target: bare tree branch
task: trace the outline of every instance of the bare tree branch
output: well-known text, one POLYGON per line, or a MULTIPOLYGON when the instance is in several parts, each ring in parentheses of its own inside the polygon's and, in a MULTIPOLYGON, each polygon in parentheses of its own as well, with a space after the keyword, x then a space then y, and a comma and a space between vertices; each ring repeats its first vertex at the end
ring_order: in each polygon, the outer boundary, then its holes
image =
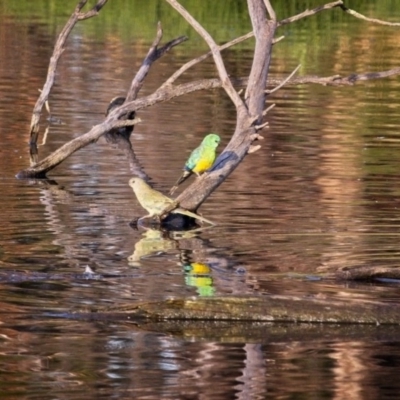
POLYGON ((364 20, 373 23, 389 26, 400 26, 400 23, 394 23, 373 18, 367 17, 345 6, 343 0, 337 0, 339 1, 332 2, 315 8, 311 10, 307 10, 299 14, 285 19, 278 22, 278 27, 288 24, 292 23, 299 20, 307 17, 312 16, 319 12, 337 7, 340 7, 343 11, 356 18, 364 20))
POLYGON ((384 78, 400 74, 400 68, 395 68, 390 70, 378 72, 372 72, 360 74, 352 74, 343 78, 339 75, 335 75, 327 77, 309 76, 299 77, 291 80, 286 84, 293 85, 315 83, 317 84, 333 86, 344 86, 353 85, 359 81, 364 81, 384 78))
MULTIPOLYGON (((185 64, 180 68, 169 78, 165 82, 160 88, 160 89, 164 88, 169 85, 172 85, 182 74, 195 65, 199 63, 212 55, 212 51, 204 54, 196 58, 191 60, 185 64)), ((220 51, 224 50, 233 46, 250 38, 254 37, 254 32, 250 32, 233 40, 232 40, 219 47, 220 51)), ((285 37, 281 36, 273 40, 273 44, 277 43, 285 37)))
MULTIPOLYGON (((195 65, 199 63, 212 55, 212 50, 190 61, 185 64, 180 68, 169 78, 165 82, 160 88, 161 89, 168 85, 172 85, 182 74, 195 65)), ((253 32, 250 32, 245 35, 239 37, 219 47, 220 51, 224 50, 230 47, 248 39, 254 36, 253 32)))
MULTIPOLYGON (((91 18, 98 15, 98 14, 102 7, 106 4, 108 0, 98 0, 98 1, 94 7, 90 10, 85 13, 79 13, 78 18, 79 20, 83 20, 91 18)), ((83 7, 84 6, 80 7, 81 3, 86 4, 87 0, 84 0, 79 3, 77 7, 78 9, 79 7, 79 12, 83 7)))
MULTIPOLYGON (((343 1, 339 0, 331 3, 326 4, 322 6, 317 7, 312 10, 306 10, 305 12, 278 22, 278 26, 279 26, 291 23, 306 17, 314 15, 319 12, 336 7, 343 5, 343 1)), ((172 84, 185 72, 190 68, 200 62, 212 55, 212 51, 211 51, 197 58, 192 60, 185 64, 172 75, 159 89, 163 88, 168 85, 172 84)), ((221 51, 226 49, 250 38, 254 36, 254 32, 250 32, 229 42, 219 47, 220 52, 221 51)), ((282 36, 273 40, 273 45, 284 38, 284 36, 282 36)), ((275 18, 275 14, 269 2, 265 1, 269 6, 275 18)), ((270 9, 269 11, 271 16, 270 9)))
POLYGON ((235 131, 228 145, 219 156, 210 170, 197 179, 176 198, 180 206, 191 211, 196 210, 204 201, 235 169, 247 154, 255 137, 256 131, 254 124, 259 125, 258 121, 262 118, 262 113, 265 102, 265 89, 268 73, 273 38, 276 26, 276 21, 266 19, 266 9, 263 0, 247 0, 256 42, 253 61, 247 86, 245 98, 248 107, 237 106, 237 119, 235 131))
POLYGON ((97 15, 101 8, 106 4, 107 0, 99 0, 95 6, 89 11, 85 13, 80 13, 81 10, 87 2, 87 0, 81 0, 78 4, 58 37, 49 65, 46 81, 40 93, 40 95, 34 107, 30 127, 30 144, 35 147, 38 139, 40 116, 44 105, 48 98, 55 79, 55 73, 58 62, 64 50, 65 43, 70 33, 78 21, 90 18, 97 15))
POLYGON ((301 64, 299 64, 286 79, 283 80, 279 85, 274 88, 270 90, 268 90, 264 91, 268 94, 271 94, 277 91, 285 85, 294 75, 299 69, 301 66, 301 64))
MULTIPOLYGON (((127 101, 123 98, 120 98, 122 105, 114 107, 103 123, 95 126, 92 130, 69 142, 40 162, 31 163, 31 167, 21 171, 17 174, 17 178, 37 177, 43 177, 51 170, 58 165, 76 151, 95 141, 104 134, 125 126, 131 126, 138 122, 137 118, 134 123, 132 113, 138 109, 157 103, 150 95, 144 101, 140 102, 136 109, 134 101, 127 101), (124 108, 125 103, 130 105, 124 108)), ((188 39, 183 36, 172 40, 160 48, 157 47, 161 40, 162 36, 161 24, 159 22, 156 37, 147 55, 143 61, 141 67, 133 79, 128 95, 135 99, 153 62, 155 61, 173 47, 188 39)), ((143 178, 147 178, 146 174, 140 167, 138 163, 129 140, 121 138, 121 140, 117 140, 118 144, 126 154, 130 164, 131 171, 136 175, 143 178)), ((35 145, 30 150, 31 159, 37 159, 37 149, 35 145)), ((162 95, 167 97, 172 95, 168 91, 162 95)), ((177 93, 180 93, 181 88, 177 87, 177 93)), ((78 5, 83 7, 84 0, 78 5)))
POLYGON ((214 61, 216 65, 223 87, 230 98, 237 108, 242 108, 245 106, 242 100, 234 88, 227 73, 223 60, 220 53, 219 47, 208 32, 188 13, 186 9, 179 4, 177 0, 166 0, 169 4, 181 14, 191 25, 206 42, 210 48, 213 54, 214 61))
POLYGON ((276 22, 276 14, 272 6, 271 5, 269 0, 264 0, 264 4, 266 8, 270 18, 270 20, 276 22))
POLYGON ((370 22, 383 25, 390 26, 400 26, 400 23, 394 23, 377 19, 367 17, 353 10, 348 8, 347 8, 344 4, 340 6, 342 10, 351 15, 357 18, 370 22))
POLYGON ((283 25, 289 24, 299 20, 307 17, 312 16, 319 12, 337 7, 343 6, 343 2, 344 1, 340 0, 338 1, 332 2, 315 8, 311 10, 307 10, 301 13, 291 17, 285 19, 278 22, 278 27, 282 26, 283 25))
MULTIPOLYGON (((256 42, 253 61, 248 83, 245 94, 245 100, 251 116, 261 118, 265 100, 265 87, 268 74, 272 48, 272 41, 276 27, 276 21, 272 19, 268 20, 266 17, 266 9, 265 4, 268 4, 268 10, 273 16, 275 14, 268 0, 261 1, 255 0, 248 0, 248 5, 250 17, 252 22, 253 30, 255 34, 256 42)), ((262 122, 258 119, 257 123, 262 122)))
POLYGON ((139 119, 131 120, 119 120, 115 121, 107 119, 101 124, 95 126, 86 134, 78 137, 68 142, 59 148, 47 157, 29 168, 21 171, 15 176, 18 178, 45 178, 46 173, 58 165, 70 155, 91 143, 95 142, 104 134, 112 129, 135 125, 140 121, 139 119))
MULTIPOLYGON (((256 16, 261 11, 265 18, 266 10, 265 4, 271 4, 266 0, 248 0, 250 14, 255 25, 256 43, 260 41, 260 47, 256 47, 254 60, 259 56, 259 62, 264 63, 262 68, 256 68, 253 63, 252 71, 249 79, 228 79, 228 86, 234 90, 236 95, 240 98, 232 84, 239 86, 247 86, 247 90, 253 96, 258 97, 258 101, 254 101, 255 107, 248 110, 239 101, 237 127, 230 143, 218 159, 209 175, 202 180, 197 181, 178 197, 182 207, 193 209, 197 208, 208 196, 236 167, 248 152, 257 130, 267 126, 267 123, 259 123, 268 110, 262 111, 264 107, 264 97, 257 94, 258 89, 265 90, 266 74, 270 56, 270 51, 275 23, 256 16), (194 191, 201 194, 195 197, 194 191), (254 77, 256 83, 251 83, 254 77), (270 48, 266 55, 266 48, 270 48)), ((172 47, 184 41, 186 37, 180 37, 169 42, 162 47, 158 48, 163 33, 159 24, 156 37, 141 67, 133 80, 128 96, 136 101, 126 101, 119 107, 113 110, 103 123, 95 126, 92 130, 67 144, 41 162, 33 165, 29 168, 20 172, 17 177, 42 177, 75 151, 96 140, 107 131, 120 127, 133 125, 135 122, 125 120, 132 112, 172 98, 199 90, 226 87, 226 82, 216 79, 202 80, 173 87, 165 84, 153 94, 141 99, 136 99, 141 83, 147 74, 152 63, 172 47)), ((279 86, 268 93, 277 90, 285 84, 302 84, 315 83, 325 85, 352 85, 358 81, 376 79, 400 74, 400 67, 388 71, 360 74, 354 74, 343 78, 338 75, 327 77, 306 76, 287 80, 291 77, 283 79, 269 78, 267 83, 279 86)), ((211 49, 215 59, 222 59, 219 51, 252 36, 253 32, 218 47, 211 38, 211 49)), ((131 171, 136 175, 144 177, 146 175, 137 166, 137 161, 135 157, 128 157, 131 164, 131 171)), ((182 71, 205 57, 205 55, 188 63, 165 83, 172 82, 182 71)), ((335 2, 318 8, 319 11, 337 5, 341 2, 335 2)), ((74 11, 78 14, 87 1, 81 1, 74 11)), ((127 141, 126 152, 134 156, 133 150, 129 141, 127 141)), ((97 3, 100 8, 107 2, 104 0, 97 3)), ((222 76, 227 73, 222 62, 222 76)), ((91 13, 86 15, 95 16, 94 8, 91 13)), ((177 4, 175 0, 166 0, 177 4)), ((184 10, 186 17, 188 13, 184 10)), ((204 32, 201 26, 200 31, 204 32)))
MULTIPOLYGON (((126 102, 112 112, 103 124, 110 123, 110 129, 132 125, 127 121, 118 120, 133 111, 142 109, 164 101, 200 90, 207 90, 211 89, 222 88, 221 82, 218 78, 201 80, 171 87, 167 87, 143 98, 137 99, 131 102, 126 102)), ((286 85, 313 84, 320 84, 326 86, 343 86, 354 85, 356 82, 382 78, 391 76, 400 75, 400 68, 396 68, 388 71, 360 74, 359 75, 353 74, 343 78, 338 75, 327 77, 306 76, 295 78, 287 82, 286 85)), ((58 163, 51 166, 47 158, 30 168, 20 171, 16 176, 20 178, 37 177, 43 177, 49 171, 59 164, 74 152, 98 139, 92 139, 92 130, 76 139, 81 139, 81 146, 77 148, 73 146, 69 147, 64 147, 64 158, 57 157, 58 163)), ((245 86, 248 82, 248 78, 240 78, 233 81, 234 85, 245 86)), ((269 84, 280 85, 285 79, 269 78, 269 84)), ((262 113, 263 116, 273 107, 271 106, 262 113)), ((104 129, 99 137, 108 130, 104 129)), ((144 176, 136 173, 134 173, 142 178, 144 176)), ((99 127, 101 124, 93 128, 99 127)), ((258 125, 254 128, 258 129, 258 125)))
MULTIPOLYGON (((304 84, 319 84, 325 86, 346 86, 353 85, 359 81, 365 81, 385 78, 400 75, 400 67, 389 70, 374 72, 369 72, 361 74, 353 74, 343 77, 340 75, 334 75, 325 77, 313 76, 312 75, 293 78, 285 83, 286 86, 290 86, 304 84)), ((268 85, 280 85, 288 78, 282 79, 274 77, 268 77, 268 85)), ((246 86, 248 82, 248 78, 241 78, 232 79, 235 86, 246 86)), ((215 81, 212 87, 218 87, 215 81)), ((202 81, 202 85, 204 85, 205 81, 202 81)))
POLYGON ((162 38, 163 31, 160 22, 158 22, 157 29, 157 35, 150 48, 139 70, 132 81, 131 86, 128 93, 126 98, 126 102, 136 99, 144 80, 147 75, 150 68, 153 62, 154 62, 162 56, 172 48, 177 45, 188 39, 186 36, 182 36, 175 39, 165 44, 162 48, 158 49, 158 46, 162 38))
MULTIPOLYGON (((261 130, 266 127, 269 127, 269 121, 268 121, 264 122, 264 123, 260 125, 256 125, 255 128, 257 131, 261 130)), ((258 135, 257 140, 262 138, 263 139, 260 135, 258 135)))
MULTIPOLYGON (((274 103, 272 104, 267 108, 263 111, 262 115, 264 116, 272 109, 277 105, 274 103)), ((257 129, 257 126, 256 127, 257 129)))

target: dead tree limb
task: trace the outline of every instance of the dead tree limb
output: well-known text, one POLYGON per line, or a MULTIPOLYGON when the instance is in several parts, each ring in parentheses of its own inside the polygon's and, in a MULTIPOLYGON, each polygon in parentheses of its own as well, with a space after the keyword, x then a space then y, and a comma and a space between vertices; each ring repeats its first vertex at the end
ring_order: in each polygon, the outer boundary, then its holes
POLYGON ((94 126, 91 131, 66 143, 44 159, 27 169, 21 171, 15 176, 18 178, 37 178, 42 179, 46 178, 46 173, 58 165, 65 160, 67 154, 69 155, 91 143, 95 142, 103 135, 110 130, 123 127, 132 126, 141 121, 137 119, 117 121, 110 119, 108 119, 101 124, 94 126))
MULTIPOLYGON (((196 58, 191 60, 178 69, 171 77, 166 80, 164 84, 159 88, 162 89, 169 85, 172 85, 182 74, 195 65, 213 55, 211 51, 210 51, 196 58)), ((246 40, 254 36, 253 31, 235 39, 219 47, 220 52, 221 51, 233 46, 246 40)))
POLYGON ((60 34, 58 38, 51 58, 50 59, 46 81, 40 93, 40 95, 34 107, 30 127, 30 143, 32 146, 36 146, 39 134, 39 126, 40 118, 43 107, 48 99, 51 90, 54 83, 56 70, 58 62, 64 50, 65 43, 70 33, 77 22, 96 16, 97 16, 102 7, 107 3, 107 0, 99 0, 92 9, 84 13, 80 12, 87 2, 87 0, 81 0, 76 7, 60 34))
MULTIPOLYGON (((126 102, 128 101, 122 97, 121 106, 117 107, 110 112, 104 122, 93 127, 90 131, 71 141, 65 144, 54 152, 44 159, 19 172, 16 178, 45 178, 47 173, 58 165, 76 151, 96 141, 103 135, 118 128, 132 126, 140 121, 138 120, 132 120, 131 115, 138 109, 143 108, 156 103, 152 97, 148 96, 144 102, 139 101, 136 108, 135 101, 126 102), (123 106, 128 103, 128 107, 123 106)), ((139 70, 133 79, 126 98, 135 99, 150 68, 153 62, 164 55, 168 51, 175 46, 187 40, 187 37, 182 36, 170 41, 160 48, 158 46, 162 37, 162 33, 161 24, 159 23, 157 29, 157 34, 155 39, 139 70)), ((146 174, 139 168, 136 162, 136 158, 131 147, 123 146, 125 153, 129 155, 131 171, 135 172, 139 177, 145 178, 146 174)), ((167 90, 164 94, 166 99, 171 98, 171 93, 167 90)), ((180 92, 178 87, 178 93, 180 92)))
POLYGON ((357 18, 370 22, 382 25, 391 26, 400 26, 400 23, 394 23, 377 19, 373 18, 369 18, 353 10, 348 8, 344 5, 344 4, 340 6, 342 10, 351 15, 357 18))
MULTIPOLYGON (((175 73, 164 82, 160 88, 161 89, 165 88, 166 86, 171 85, 184 73, 189 69, 195 65, 203 61, 212 55, 212 51, 210 51, 196 58, 191 60, 178 69, 175 73)), ((229 48, 250 38, 254 37, 254 32, 249 32, 249 33, 234 39, 220 46, 218 50, 222 51, 229 48)), ((277 43, 285 37, 281 36, 274 39, 273 44, 277 43)))
POLYGON ((279 84, 272 89, 266 91, 267 94, 271 94, 277 91, 287 84, 299 69, 301 66, 301 64, 300 64, 291 72, 293 73, 289 74, 287 78, 286 78, 279 84))
POLYGON ((307 10, 301 13, 291 17, 285 19, 278 22, 278 27, 295 22, 301 19, 311 16, 315 15, 316 13, 334 8, 339 7, 345 12, 354 17, 369 22, 389 26, 400 26, 400 23, 394 23, 373 18, 369 18, 345 6, 344 1, 342 0, 337 0, 339 1, 332 2, 315 8, 311 10, 307 10))
MULTIPOLYGON (((327 77, 310 76, 306 76, 294 78, 290 80, 285 84, 289 85, 310 84, 318 84, 326 86, 346 86, 353 85, 359 81, 363 81, 386 78, 391 76, 395 76, 400 74, 400 68, 395 68, 390 70, 377 72, 371 72, 359 74, 353 74, 343 77, 339 75, 335 75, 327 77)), ((274 79, 270 79, 268 83, 274 83, 274 79)))
MULTIPOLYGON (((195 25, 198 32, 208 44, 215 60, 223 87, 236 106, 237 112, 237 122, 235 131, 229 144, 217 159, 210 172, 198 179, 183 192, 177 199, 181 207, 191 210, 196 210, 203 202, 229 175, 239 164, 248 152, 256 136, 256 125, 260 124, 265 102, 265 90, 267 79, 273 39, 276 27, 276 19, 267 19, 267 6, 270 15, 274 17, 274 13, 268 0, 248 0, 248 6, 256 42, 253 61, 245 96, 245 103, 241 100, 237 92, 233 95, 231 87, 232 83, 227 76, 219 50, 214 41, 197 26, 199 25, 186 15, 184 15, 188 22, 195 25)), ((176 6, 176 0, 166 0, 183 14, 182 10, 176 6)))
POLYGON ((29 178, 35 178, 42 179, 46 177, 46 174, 62 162, 76 151, 94 142, 106 133, 120 127, 135 125, 131 120, 119 120, 129 115, 131 111, 139 110, 170 99, 189 93, 203 89, 211 89, 221 87, 221 82, 217 79, 212 80, 205 80, 198 82, 183 84, 173 88, 167 88, 161 91, 160 90, 144 98, 140 98, 131 102, 126 102, 121 106, 112 111, 102 123, 95 126, 88 132, 65 144, 47 157, 26 169, 20 171, 15 177, 22 179, 29 178))
POLYGON ((285 19, 278 22, 278 27, 295 22, 299 20, 307 17, 312 16, 320 12, 331 9, 336 7, 340 7, 344 4, 342 0, 338 0, 338 1, 333 2, 325 4, 326 5, 319 6, 311 10, 307 10, 301 13, 291 17, 285 19))
MULTIPOLYGON (((103 130, 97 138, 97 133, 93 139, 92 131, 102 125, 110 123, 110 128, 111 130, 122 126, 130 126, 129 121, 124 125, 124 122, 118 120, 133 111, 138 110, 184 95, 201 90, 208 90, 222 87, 221 81, 217 78, 196 81, 175 86, 168 86, 148 96, 130 102, 126 102, 116 110, 101 124, 96 126, 90 131, 75 139, 80 141, 80 145, 67 146, 68 143, 57 150, 58 154, 57 157, 53 157, 54 152, 46 158, 28 168, 21 171, 17 174, 17 178, 44 178, 46 174, 79 149, 94 142, 106 132, 108 128, 103 130), (53 160, 58 162, 52 165, 53 160)), ((391 70, 386 71, 362 74, 353 74, 346 77, 341 77, 338 75, 327 77, 307 76, 294 78, 285 83, 286 85, 317 84, 335 86, 353 85, 359 81, 378 79, 400 74, 400 68, 396 68, 391 70)), ((233 85, 243 87, 247 85, 248 78, 233 79, 233 85)), ((269 78, 268 83, 272 85, 278 85, 282 83, 284 79, 269 78)), ((145 175, 137 175, 143 178, 145 175)))
POLYGON ((128 102, 136 99, 144 80, 147 75, 152 64, 154 62, 175 46, 189 39, 185 36, 181 36, 169 42, 159 49, 158 46, 162 38, 163 31, 162 30, 160 21, 157 26, 157 33, 156 37, 145 58, 139 70, 132 81, 131 86, 126 98, 126 102, 128 102))
POLYGON ((252 66, 249 77, 249 81, 246 90, 245 99, 249 109, 250 117, 258 118, 253 122, 260 123, 265 103, 265 89, 267 81, 272 50, 272 43, 277 25, 275 13, 269 1, 269 0, 260 1, 256 0, 248 0, 248 7, 251 20, 256 41, 252 66), (271 20, 267 20, 266 9, 270 15, 271 20))
MULTIPOLYGON (((265 126, 261 122, 265 100, 265 91, 271 54, 273 37, 277 27, 286 24, 290 23, 325 10, 340 6, 344 11, 348 12, 342 0, 326 4, 288 19, 277 22, 273 8, 268 0, 248 0, 248 7, 256 42, 252 67, 248 81, 245 95, 246 111, 242 108, 241 103, 237 100, 236 91, 233 97, 230 86, 231 80, 226 81, 226 72, 220 54, 220 49, 210 37, 176 0, 165 0, 181 13, 203 38, 209 46, 218 70, 223 87, 237 108, 237 123, 234 135, 226 148, 218 158, 209 172, 198 179, 176 198, 181 207, 191 210, 196 210, 209 195, 219 186, 240 163, 251 148, 253 139, 257 138, 255 126, 265 126), (270 18, 269 20, 266 15, 268 11, 270 18)), ((385 73, 371 73, 369 74, 353 75, 345 79, 338 77, 323 80, 313 79, 314 83, 337 85, 351 85, 358 80, 371 79, 385 76, 385 73)), ((386 76, 393 74, 398 74, 398 70, 391 70, 386 76)))
MULTIPOLYGON (((250 93, 255 82, 259 81, 261 85, 265 83, 263 77, 259 77, 254 67, 258 62, 253 63, 251 79, 245 78, 234 79, 228 77, 221 57, 220 51, 253 36, 256 30, 219 47, 198 23, 175 0, 168 1, 182 8, 191 22, 196 25, 199 33, 205 37, 211 49, 209 53, 191 61, 185 65, 173 75, 153 94, 144 98, 136 99, 139 91, 151 65, 154 61, 174 46, 184 41, 186 37, 179 37, 158 49, 162 34, 161 26, 158 26, 157 35, 140 69, 134 78, 127 94, 127 100, 110 114, 103 123, 96 126, 89 132, 79 137, 79 147, 74 140, 71 146, 65 145, 62 152, 57 151, 57 156, 53 157, 54 153, 45 159, 18 173, 17 177, 42 177, 78 149, 88 145, 101 136, 105 126, 115 129, 121 123, 117 120, 124 120, 136 110, 186 94, 196 91, 223 87, 231 97, 236 106, 242 109, 232 141, 215 164, 213 169, 215 173, 212 179, 204 177, 205 182, 197 181, 179 196, 182 205, 195 210, 208 196, 236 167, 249 151, 252 141, 256 138, 255 131, 266 125, 260 121, 266 113, 262 111, 264 95, 252 96, 260 99, 257 110, 250 110, 250 93), (211 55, 213 55, 220 75, 220 79, 203 80, 176 86, 171 85, 182 73, 196 63, 211 55), (247 86, 246 95, 246 105, 232 85, 239 87, 247 86), (193 193, 204 193, 199 197, 193 197, 193 193), (250 125, 246 119, 251 120, 250 125)), ((336 75, 329 77, 306 76, 294 78, 283 83, 287 85, 316 83, 317 84, 337 86, 342 85, 353 85, 358 81, 383 78, 400 74, 400 67, 387 71, 351 75, 346 77, 336 75)), ((275 27, 294 22, 300 19, 314 14, 318 12, 343 5, 343 1, 336 1, 311 10, 308 10, 293 17, 275 23, 275 27)), ((86 13, 79 13, 86 1, 81 1, 77 7, 73 15, 78 14, 78 21, 95 15, 108 0, 98 1, 94 8, 86 13)), ((264 16, 268 7, 270 16, 274 14, 268 1, 260 1, 254 2, 249 0, 249 10, 253 15, 256 10, 263 10, 264 16), (256 7, 252 12, 250 7, 256 7)), ((282 85, 284 80, 268 77, 268 86, 282 85)), ((138 170, 130 168, 135 174, 138 170)), ((262 54, 256 49, 255 54, 262 54)), ((134 152, 131 147, 128 153, 134 152)), ((258 31, 257 36, 263 36, 258 31)), ((270 38, 273 43, 277 41, 270 38)), ((261 42, 259 37, 256 42, 261 42)), ((262 51, 266 48, 261 46, 262 51)))
POLYGON ((166 0, 169 4, 179 12, 187 21, 199 34, 206 42, 211 49, 215 64, 217 68, 221 82, 222 86, 237 108, 240 108, 244 106, 243 102, 238 94, 234 88, 226 70, 220 51, 219 47, 209 33, 188 13, 186 9, 179 4, 177 0, 166 0))

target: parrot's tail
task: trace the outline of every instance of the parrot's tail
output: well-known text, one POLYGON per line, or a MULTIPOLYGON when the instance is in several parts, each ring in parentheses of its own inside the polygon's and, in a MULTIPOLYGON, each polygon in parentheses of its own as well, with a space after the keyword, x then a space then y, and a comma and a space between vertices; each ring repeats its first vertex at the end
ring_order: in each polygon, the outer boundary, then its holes
POLYGON ((181 176, 177 181, 174 186, 170 189, 169 194, 172 195, 174 195, 173 194, 181 183, 182 183, 193 173, 190 171, 185 170, 181 176))

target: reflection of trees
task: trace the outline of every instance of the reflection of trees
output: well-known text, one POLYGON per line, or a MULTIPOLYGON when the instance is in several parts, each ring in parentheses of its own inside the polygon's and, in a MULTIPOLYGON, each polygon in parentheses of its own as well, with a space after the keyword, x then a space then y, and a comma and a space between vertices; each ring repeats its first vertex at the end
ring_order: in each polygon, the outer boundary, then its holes
MULTIPOLYGON (((4 395, 17 390, 19 394, 43 393, 49 389, 53 395, 81 394, 87 399, 111 398, 117 394, 120 399, 145 398, 179 398, 177 394, 207 399, 215 397, 247 399, 252 398, 285 398, 296 395, 311 398, 329 398, 343 399, 354 398, 371 399, 382 398, 385 393, 400 391, 396 368, 387 367, 395 364, 398 348, 393 344, 398 337, 398 328, 369 326, 357 327, 353 326, 293 325, 266 324, 255 326, 248 324, 242 325, 241 336, 225 335, 217 324, 201 322, 192 326, 177 321, 169 334, 138 330, 133 323, 115 321, 56 319, 36 319, 31 327, 13 313, 19 311, 8 306, 3 311, 0 333, 0 365, 2 372, 2 390, 4 395), (187 331, 185 336, 179 336, 178 326, 187 331), (257 330, 258 337, 245 336, 257 330), (370 345, 379 338, 380 345, 370 345)), ((235 329, 235 323, 225 323, 225 329, 235 329)))

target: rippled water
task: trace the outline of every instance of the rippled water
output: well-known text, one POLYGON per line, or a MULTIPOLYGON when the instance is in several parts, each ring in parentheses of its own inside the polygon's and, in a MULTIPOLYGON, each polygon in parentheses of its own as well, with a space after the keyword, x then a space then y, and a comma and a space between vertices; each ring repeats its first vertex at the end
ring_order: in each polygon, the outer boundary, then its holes
MULTIPOLYGON (((13 17, 0 1, 1 18, 0 109, 0 197, 2 223, 0 227, 0 362, 2 398, 53 399, 145 398, 164 399, 350 398, 381 399, 398 397, 399 333, 396 327, 294 325, 187 322, 134 324, 126 321, 71 317, 71 311, 174 297, 277 294, 339 298, 351 302, 379 299, 399 304, 399 281, 360 283, 336 282, 323 277, 341 268, 365 265, 391 267, 399 264, 400 147, 398 114, 400 86, 398 78, 366 82, 350 87, 289 86, 270 97, 275 104, 261 149, 246 160, 200 209, 203 215, 219 225, 189 236, 131 229, 129 221, 144 214, 127 183, 131 174, 124 154, 103 140, 78 152, 49 174, 52 182, 14 179, 16 173, 29 165, 28 138, 30 114, 46 73, 48 60, 56 35, 47 29, 46 20, 13 17)), ((38 148, 42 158, 66 141, 85 132, 102 119, 110 98, 124 94, 152 39, 147 37, 132 44, 122 40, 110 27, 104 26, 104 38, 86 37, 84 28, 75 29, 61 61, 50 103, 52 114, 64 123, 51 125, 46 143, 38 148)), ((217 91, 193 94, 139 112, 143 122, 136 127, 131 139, 137 156, 158 189, 166 192, 176 180, 188 154, 208 131, 221 134, 223 147, 227 144, 235 124, 234 109, 225 96, 217 91)), ((386 27, 370 27, 336 15, 331 19, 321 16, 315 20, 327 26, 308 47, 307 23, 281 29, 287 38, 276 47, 271 74, 284 77, 301 62, 301 74, 329 75, 390 69, 399 65, 397 32, 386 27)), ((199 54, 197 45, 186 44, 184 50, 174 50, 153 67, 142 92, 149 93, 185 61, 199 54)), ((245 75, 252 55, 245 46, 226 55, 231 74, 245 75)), ((211 60, 190 72, 187 79, 216 75, 211 60)), ((373 16, 380 11, 372 6, 361 10, 373 16)), ((42 133, 46 127, 45 114, 42 119, 42 133)))

